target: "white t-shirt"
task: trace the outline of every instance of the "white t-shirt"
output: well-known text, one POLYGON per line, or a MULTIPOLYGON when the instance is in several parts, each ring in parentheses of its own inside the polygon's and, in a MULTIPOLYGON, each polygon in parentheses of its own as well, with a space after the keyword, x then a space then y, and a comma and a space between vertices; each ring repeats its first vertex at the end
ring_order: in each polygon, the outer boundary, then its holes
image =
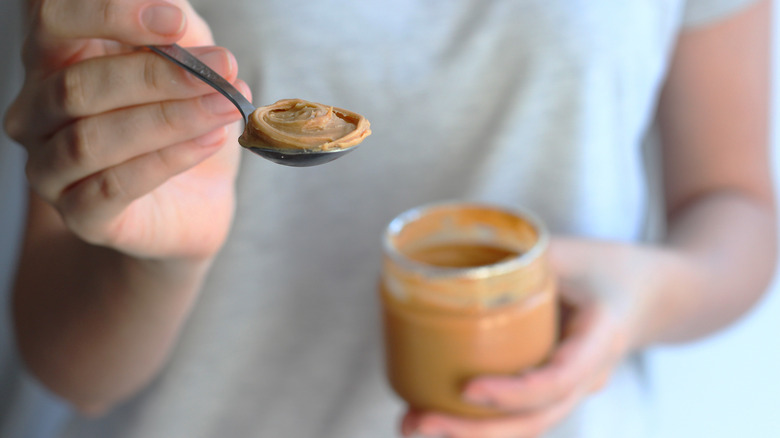
MULTIPOLYGON (((29 388, 13 393, 16 403, 0 425, 5 437, 151 438, 262 437, 309 438, 394 438, 403 406, 391 392, 383 377, 377 291, 381 233, 391 218, 410 207, 446 200, 476 200, 523 207, 536 212, 553 231, 623 241, 644 240, 651 199, 642 148, 677 35, 684 26, 705 24, 735 12, 752 0, 607 0, 602 2, 551 0, 322 1, 193 1, 213 29, 217 42, 236 53, 241 76, 253 88, 256 104, 296 97, 356 110, 371 120, 373 133, 358 150, 330 164, 308 169, 280 167, 246 152, 238 181, 238 209, 231 237, 221 252, 165 369, 145 390, 101 419, 85 420, 58 406, 45 423, 48 401, 29 396, 29 388)), ((549 434, 550 438, 593 437, 641 437, 648 433, 650 411, 639 357, 623 363, 607 389, 587 400, 570 418, 549 434)))

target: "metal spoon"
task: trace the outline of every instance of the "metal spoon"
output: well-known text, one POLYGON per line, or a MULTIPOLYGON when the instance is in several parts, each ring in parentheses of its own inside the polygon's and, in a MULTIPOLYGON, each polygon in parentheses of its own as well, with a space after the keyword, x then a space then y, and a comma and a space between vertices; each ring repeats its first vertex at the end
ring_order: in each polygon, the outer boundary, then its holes
MULTIPOLYGON (((185 49, 176 44, 163 46, 147 46, 152 50, 184 68, 215 89, 236 105, 243 117, 245 124, 248 123, 248 117, 257 108, 246 99, 241 93, 226 80, 185 49)), ((279 164, 297 167, 307 167, 326 163, 342 156, 357 146, 347 148, 327 151, 315 151, 304 149, 275 149, 251 147, 245 148, 264 158, 279 164)))

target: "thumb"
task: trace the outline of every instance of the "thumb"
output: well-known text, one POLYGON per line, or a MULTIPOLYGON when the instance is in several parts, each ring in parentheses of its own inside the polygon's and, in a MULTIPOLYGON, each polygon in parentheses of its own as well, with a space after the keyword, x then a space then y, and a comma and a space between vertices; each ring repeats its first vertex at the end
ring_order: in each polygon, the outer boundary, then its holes
POLYGON ((85 40, 96 39, 110 40, 132 46, 138 46, 154 44, 170 44, 179 40, 184 34, 187 27, 187 14, 182 6, 189 6, 184 2, 177 2, 162 0, 39 0, 31 10, 30 42, 26 56, 35 59, 45 58, 49 62, 65 61, 72 58, 85 48, 85 40))

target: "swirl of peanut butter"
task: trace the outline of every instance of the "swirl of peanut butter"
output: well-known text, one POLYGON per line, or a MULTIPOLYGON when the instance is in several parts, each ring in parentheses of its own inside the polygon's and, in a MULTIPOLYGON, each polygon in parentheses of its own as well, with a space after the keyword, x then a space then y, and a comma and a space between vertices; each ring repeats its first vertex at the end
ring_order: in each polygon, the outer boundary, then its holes
POLYGON ((285 99, 270 105, 257 108, 249 117, 243 134, 238 140, 243 147, 280 150, 301 149, 315 151, 330 151, 349 148, 358 144, 371 133, 370 124, 366 118, 356 113, 342 109, 298 99, 285 99))

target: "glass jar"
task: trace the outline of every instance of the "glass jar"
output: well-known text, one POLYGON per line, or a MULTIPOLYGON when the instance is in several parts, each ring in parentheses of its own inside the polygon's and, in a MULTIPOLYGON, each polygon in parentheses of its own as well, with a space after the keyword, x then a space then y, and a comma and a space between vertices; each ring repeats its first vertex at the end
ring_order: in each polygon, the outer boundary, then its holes
POLYGON ((512 375, 543 363, 551 353, 558 337, 558 313, 556 281, 547 259, 549 235, 542 223, 530 214, 483 204, 449 203, 421 207, 405 212, 391 222, 384 236, 383 246, 384 254, 380 290, 382 307, 387 377, 394 391, 413 408, 479 418, 500 416, 503 412, 465 402, 461 395, 465 383, 475 377, 485 375, 512 375))

